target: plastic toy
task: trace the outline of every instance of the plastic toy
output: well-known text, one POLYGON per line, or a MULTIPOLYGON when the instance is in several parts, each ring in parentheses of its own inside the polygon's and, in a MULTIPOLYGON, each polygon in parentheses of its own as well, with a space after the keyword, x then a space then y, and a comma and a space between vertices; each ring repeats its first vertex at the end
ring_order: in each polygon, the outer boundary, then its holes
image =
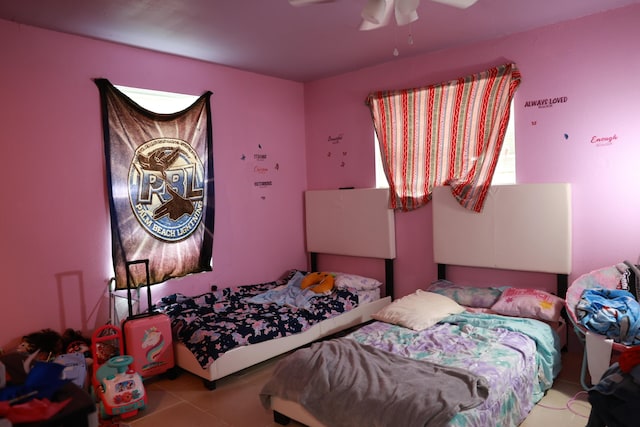
POLYGON ((147 398, 141 376, 129 367, 134 361, 133 357, 126 355, 112 357, 97 370, 97 377, 100 384, 97 390, 97 394, 100 401, 100 413, 102 418, 118 415, 122 418, 128 418, 136 415, 139 409, 146 408, 147 398))
POLYGON ((99 401, 100 417, 104 419, 117 415, 123 418, 128 418, 136 415, 139 410, 146 407, 147 399, 141 376, 131 368, 135 358, 128 355, 123 355, 123 345, 121 329, 112 325, 104 325, 95 331, 92 337, 91 348, 93 360, 92 393, 95 399, 99 401))

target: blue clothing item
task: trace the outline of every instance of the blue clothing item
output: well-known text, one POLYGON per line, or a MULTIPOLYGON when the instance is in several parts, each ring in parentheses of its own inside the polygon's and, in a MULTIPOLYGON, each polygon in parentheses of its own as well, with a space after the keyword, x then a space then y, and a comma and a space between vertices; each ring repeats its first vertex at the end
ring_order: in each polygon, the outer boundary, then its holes
POLYGON ((36 398, 41 399, 52 399, 53 394, 61 387, 69 381, 61 378, 64 366, 58 363, 37 361, 29 372, 24 384, 13 385, 0 389, 0 401, 18 399, 22 403, 36 398))
POLYGON ((576 314, 581 324, 591 331, 605 336, 626 345, 633 345, 640 344, 640 304, 630 292, 624 290, 597 288, 584 290, 581 298, 576 307, 576 314))
POLYGON ((309 288, 304 290, 300 287, 304 274, 298 270, 285 286, 272 289, 261 294, 249 298, 247 302, 254 304, 270 304, 285 305, 298 308, 308 308, 311 304, 311 298, 318 295, 309 288))

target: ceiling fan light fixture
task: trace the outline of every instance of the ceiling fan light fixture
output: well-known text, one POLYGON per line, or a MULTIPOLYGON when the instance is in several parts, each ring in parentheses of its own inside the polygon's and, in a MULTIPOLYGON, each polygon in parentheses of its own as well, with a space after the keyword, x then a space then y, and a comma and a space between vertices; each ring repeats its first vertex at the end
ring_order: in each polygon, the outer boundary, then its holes
POLYGON ((443 4, 455 7, 462 9, 465 9, 471 6, 477 2, 477 0, 432 0, 432 1, 443 4))
POLYGON ((418 15, 416 10, 411 11, 407 12, 400 12, 396 6, 395 13, 395 17, 397 25, 402 26, 406 25, 417 20, 418 19, 418 15))
POLYGON ((385 17, 387 8, 387 0, 368 0, 368 1, 361 13, 362 18, 366 21, 372 24, 376 25, 381 24, 385 21, 385 17))
POLYGON ((407 14, 411 13, 416 11, 420 3, 420 0, 395 0, 395 9, 396 13, 407 14))
POLYGON ((395 0, 395 17, 397 24, 401 26, 406 25, 417 20, 418 18, 417 9, 421 0, 395 0))
POLYGON ((295 7, 300 7, 310 5, 312 4, 325 3, 333 2, 335 0, 289 0, 290 5, 294 6, 295 7))
POLYGON ((359 30, 362 31, 368 31, 378 29, 383 27, 387 24, 381 24, 383 23, 378 24, 374 24, 368 21, 363 19, 360 25, 359 30))

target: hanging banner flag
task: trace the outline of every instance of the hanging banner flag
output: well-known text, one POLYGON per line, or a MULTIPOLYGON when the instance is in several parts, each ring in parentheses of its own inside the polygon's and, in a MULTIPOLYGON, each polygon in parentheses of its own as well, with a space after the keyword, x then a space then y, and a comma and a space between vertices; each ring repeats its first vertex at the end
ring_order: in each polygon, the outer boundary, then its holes
MULTIPOLYGON (((166 280, 212 269, 212 252, 215 208, 210 100, 211 92, 206 92, 185 110, 171 114, 158 114, 141 107, 105 79, 95 79, 100 92, 107 181, 109 197, 112 240, 112 253, 117 289, 127 288, 125 262, 149 258, 150 284, 160 283, 166 280)), ((139 286, 146 277, 134 275, 132 286, 139 286)))

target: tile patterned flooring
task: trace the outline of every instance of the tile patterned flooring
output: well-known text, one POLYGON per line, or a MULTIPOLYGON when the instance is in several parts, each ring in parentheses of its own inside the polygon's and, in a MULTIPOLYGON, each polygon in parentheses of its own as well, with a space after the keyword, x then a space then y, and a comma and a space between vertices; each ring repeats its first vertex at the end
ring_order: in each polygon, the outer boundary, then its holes
MULTIPOLYGON (((216 390, 210 391, 205 389, 201 379, 189 373, 184 372, 175 380, 161 378, 147 380, 148 406, 136 416, 123 421, 131 427, 173 427, 178 426, 201 427, 275 427, 280 425, 273 421, 272 414, 261 406, 258 396, 261 387, 269 377, 277 359, 276 358, 218 381, 216 390)), ((532 411, 520 427, 560 426, 565 427, 584 427, 587 423, 590 408, 579 382, 581 355, 576 353, 563 353, 563 370, 555 382, 554 386, 532 411)), ((292 422, 288 426, 299 427, 298 423, 292 422)))

